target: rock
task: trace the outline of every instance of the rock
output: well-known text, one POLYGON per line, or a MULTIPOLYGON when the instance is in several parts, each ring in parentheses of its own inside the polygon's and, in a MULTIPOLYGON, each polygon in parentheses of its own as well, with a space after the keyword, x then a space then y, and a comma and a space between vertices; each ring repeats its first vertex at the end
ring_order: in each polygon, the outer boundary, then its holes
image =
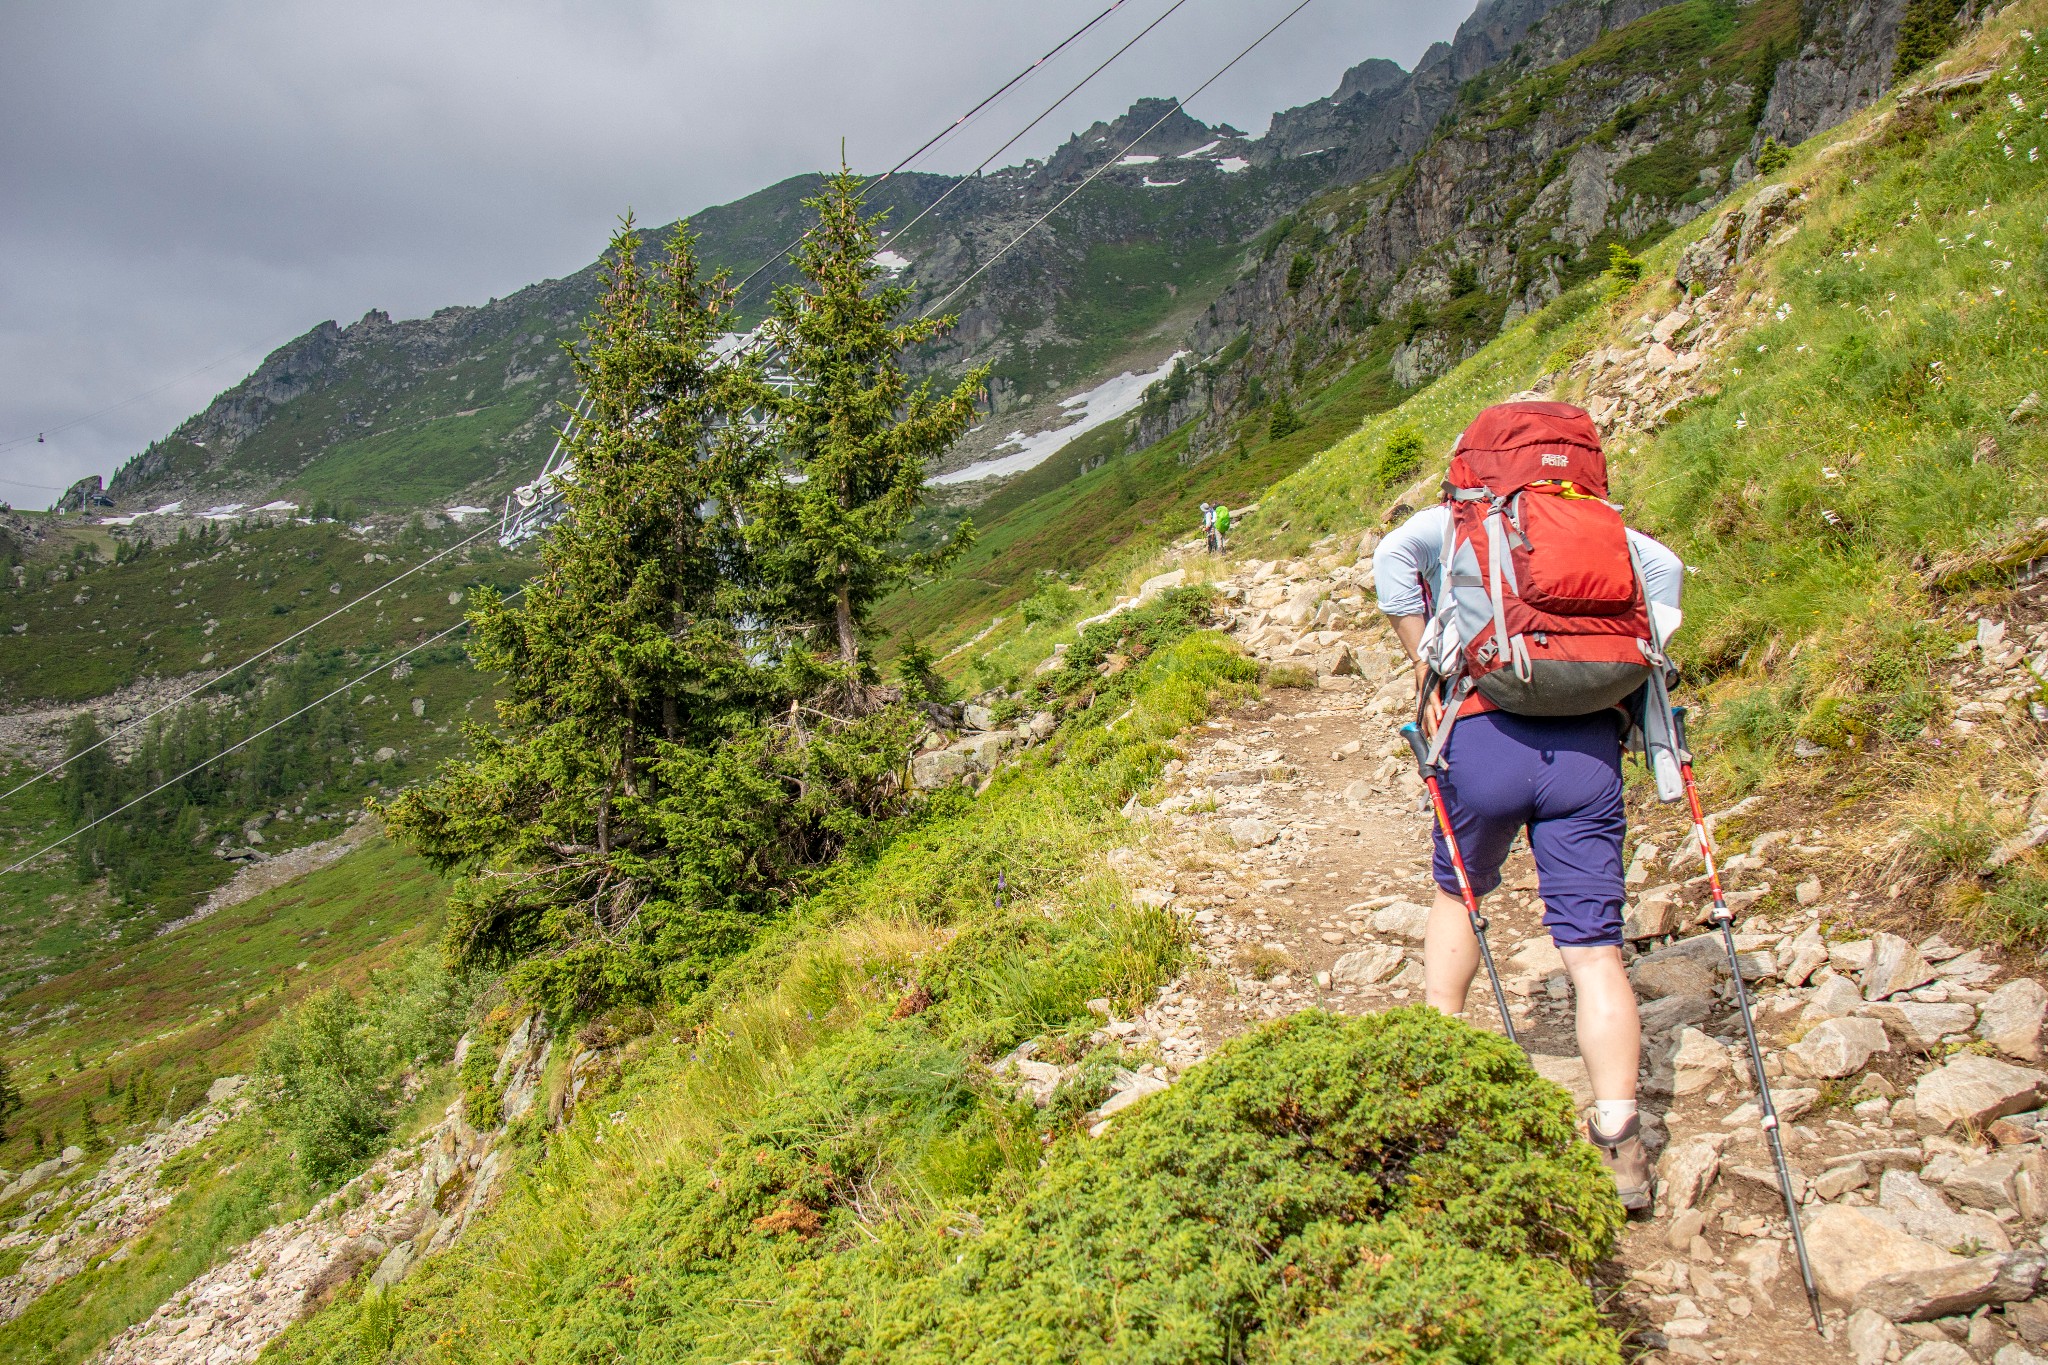
POLYGON ((913 785, 919 790, 930 791, 955 783, 965 777, 969 769, 967 754, 961 750, 950 748, 916 755, 911 764, 913 785))
POLYGON ((1653 1000, 1674 996, 1711 996, 1720 979, 1720 974, 1710 967, 1688 956, 1666 957, 1651 953, 1630 966, 1628 970, 1632 984, 1640 997, 1653 1000))
POLYGON ((2048 1344, 2048 1302, 2036 1300, 2023 1303, 2008 1304, 2004 1311, 2006 1322, 2024 1341, 2031 1345, 2048 1344))
POLYGON ((1169 1089, 1170 1082, 1145 1072, 1131 1074, 1128 1080, 1120 1083, 1120 1088, 1114 1088, 1111 1097, 1100 1106, 1096 1112, 1099 1118, 1107 1118, 1149 1096, 1169 1089))
POLYGON ((395 758, 397 754, 395 748, 388 746, 381 746, 373 753, 373 761, 380 763, 388 762, 395 758))
POLYGON ((1966 1349, 1945 1340, 1924 1342, 1903 1358, 1900 1365, 1976 1365, 1966 1349))
POLYGON ((1686 1095, 1705 1090, 1722 1081, 1733 1071, 1733 1062, 1726 1047, 1697 1029, 1688 1027, 1682 1030, 1671 1058, 1674 1072, 1674 1095, 1686 1095))
POLYGON ((219 1104, 238 1095, 248 1082, 248 1077, 244 1075, 232 1075, 219 1078, 212 1082, 206 1094, 206 1101, 210 1104, 219 1104))
POLYGON ((1238 847, 1247 849, 1267 846, 1277 841, 1280 836, 1279 829, 1255 817, 1246 816, 1231 821, 1228 830, 1231 838, 1238 847))
POLYGON ((1829 945, 1829 963, 1837 972, 1860 973, 1870 966, 1874 953, 1874 945, 1867 939, 1829 945))
POLYGON ((1847 1344, 1858 1365, 1882 1365, 1890 1351, 1898 1344, 1899 1335, 1894 1326, 1881 1316, 1867 1309, 1858 1309, 1849 1316, 1846 1336, 1847 1344))
POLYGON ((387 1253, 371 1277, 370 1284, 372 1288, 385 1289, 402 1280, 410 1268, 416 1254, 412 1243, 406 1242, 399 1245, 387 1253))
POLYGON ((1800 906, 1804 907, 1816 904, 1822 895, 1822 884, 1818 876, 1810 876, 1797 884, 1794 889, 1795 899, 1800 906))
POLYGON ((962 723, 966 729, 976 731, 989 731, 995 728, 992 707, 979 703, 969 703, 962 710, 962 723))
POLYGON ((1058 716, 1052 711, 1039 711, 1033 715, 1028 724, 1027 732, 1032 742, 1042 744, 1058 727, 1058 716))
POLYGON ((1967 1123, 1981 1128, 1995 1119, 2037 1107, 2048 1084, 2048 1073, 1970 1054, 1963 1054, 1919 1078, 1912 1099, 1915 1120, 1922 1132, 1939 1133, 1956 1124, 1967 1123))
POLYGON ((1625 914, 1623 931, 1626 938, 1633 940, 1661 937, 1676 932, 1684 926, 1687 916, 1681 900, 1682 888, 1677 884, 1668 884, 1644 890, 1625 914))
POLYGON ((1890 1050, 1882 1024, 1870 1019, 1849 1017, 1829 1019, 1815 1026, 1797 1043, 1783 1052, 1786 1069, 1800 1076, 1831 1078, 1850 1075, 1862 1069, 1874 1053, 1890 1050))
POLYGON ((1375 789, 1371 783, 1364 779, 1357 779, 1347 785, 1343 793, 1343 799, 1348 803, 1361 804, 1371 799, 1375 793, 1375 789))
POLYGON ((2040 1281, 2045 1259, 2040 1253, 2005 1253, 1975 1258, 1942 1267, 1908 1269, 1872 1279, 1859 1288, 1854 1300, 1858 1309, 1867 1309, 1892 1322, 1921 1322, 1971 1312, 1984 1304, 2022 1301, 2032 1296, 2040 1281))
POLYGON ((1823 1292, 1842 1303, 1850 1303, 1867 1283, 1890 1275, 1934 1270, 1957 1263, 1961 1259, 1907 1234, 1863 1210, 1840 1204, 1827 1204, 1804 1221, 1804 1234, 1816 1282, 1823 1292))
POLYGON ((1339 985, 1368 986, 1382 981, 1399 969, 1404 959, 1402 950, 1391 945, 1373 945, 1340 956, 1329 970, 1333 983, 1339 985))
POLYGON ((1518 946, 1509 959, 1508 964, 1516 974, 1534 977, 1541 980, 1566 971, 1562 956, 1551 939, 1546 935, 1529 940, 1518 946))
POLYGON ((1833 1167, 1823 1173, 1812 1182, 1812 1187, 1817 1197, 1823 1200, 1834 1201, 1850 1190, 1864 1188, 1868 1183, 1868 1170, 1860 1160, 1833 1167))
POLYGON ((82 1160, 85 1154, 82 1148, 75 1145, 67 1145, 57 1157, 62 1166, 70 1166, 82 1160))
POLYGON ((1576 1109, 1583 1110, 1592 1104, 1594 1097, 1589 1073, 1583 1059, 1577 1055, 1563 1056, 1531 1054, 1529 1060, 1534 1070, 1542 1077, 1556 1084, 1571 1094, 1576 1109))
POLYGON ((1030 1097, 1035 1107, 1045 1108, 1068 1073, 1057 1065, 1018 1057, 998 1067, 997 1074, 1006 1077, 1015 1075, 1018 1093, 1030 1097))
POLYGON ((1641 1028, 1645 1036, 1667 1033, 1684 1026, 1702 1023, 1710 1017, 1712 1010, 1712 1000, 1707 994, 1667 996, 1642 1005, 1640 1009, 1641 1028))
POLYGON ((1702 1134, 1674 1143, 1657 1163, 1667 1209, 1670 1214, 1681 1214, 1695 1205, 1713 1181, 1719 1169, 1721 1147, 1729 1138, 1722 1134, 1702 1134))
POLYGON ((1398 900, 1372 914, 1370 922, 1376 932, 1395 935, 1412 940, 1421 940, 1425 935, 1429 914, 1428 907, 1403 900, 1398 900))
POLYGON ((2008 1055, 2032 1062, 2041 1061, 2044 1011, 2048 1011, 2048 991, 2032 978, 2020 977, 2000 988, 1980 1008, 1977 1035, 2008 1055))
POLYGON ((1850 978, 1842 975, 1831 975, 1816 987, 1805 1008, 1802 1016, 1812 1022, 1852 1014, 1863 1006, 1861 992, 1850 978))
MULTIPOLYGON (((2009 1342, 1997 1348, 1992 1358, 1992 1365, 2048 1365, 2041 1357, 2014 1343, 2009 1342)), ((1973 1325, 1972 1332, 1976 1331, 1977 1326, 1973 1325)))
POLYGON ((1874 1001, 1927 984, 1934 979, 1934 971, 1912 943, 1895 934, 1879 933, 1871 939, 1873 950, 1871 965, 1864 971, 1864 994, 1866 1000, 1874 1001))
POLYGON ((2002 1154, 1966 1164, 1944 1176, 1939 1183, 1943 1192, 1965 1207, 1989 1211, 2018 1207, 2017 1178, 2023 1167, 2023 1158, 2017 1154, 2002 1154))
POLYGON ((1879 1205, 1896 1219, 1902 1231, 1945 1250, 1975 1254, 1984 1250, 2009 1251, 2010 1241, 1996 1220, 1978 1213, 1960 1214, 1950 1207, 1944 1197, 1918 1175, 1908 1170, 1887 1170, 1880 1182, 1879 1205))
POLYGON ((1908 1001, 1885 1001, 1862 1006, 1860 1013, 1881 1023, 1889 1033, 1910 1047, 1923 1052, 1931 1050, 1946 1036, 1969 1031, 1978 1018, 1976 1008, 1965 1004, 1923 1003, 1908 1001))
POLYGON ((1788 986, 1803 986, 1828 958, 1827 946, 1817 925, 1808 925, 1780 954, 1783 979, 1788 986))

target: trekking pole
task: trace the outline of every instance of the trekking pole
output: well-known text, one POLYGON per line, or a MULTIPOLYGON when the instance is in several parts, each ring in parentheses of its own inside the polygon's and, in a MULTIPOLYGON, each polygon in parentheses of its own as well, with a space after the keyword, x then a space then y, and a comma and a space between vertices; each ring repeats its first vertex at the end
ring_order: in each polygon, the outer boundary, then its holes
POLYGON ((1732 912, 1728 909, 1718 876, 1712 845, 1697 792, 1687 737, 1685 708, 1674 707, 1672 713, 1680 770, 1712 897, 1712 917, 1723 938, 1758 1089, 1761 1124, 1769 1144, 1785 1204, 1799 1268, 1817 1332, 1824 1333, 1821 1304, 1803 1236, 1797 1198, 1793 1188, 1749 1000, 1732 931, 1732 912))
POLYGON ((1429 792, 1436 820, 1445 840, 1456 878, 1491 986, 1504 1030, 1510 1042, 1521 1046, 1509 1013, 1505 992, 1491 953, 1487 935, 1488 921, 1481 911, 1471 887, 1459 845, 1443 798, 1436 770, 1429 764, 1426 742, 1417 723, 1409 722, 1399 731, 1416 756, 1419 772, 1429 792))

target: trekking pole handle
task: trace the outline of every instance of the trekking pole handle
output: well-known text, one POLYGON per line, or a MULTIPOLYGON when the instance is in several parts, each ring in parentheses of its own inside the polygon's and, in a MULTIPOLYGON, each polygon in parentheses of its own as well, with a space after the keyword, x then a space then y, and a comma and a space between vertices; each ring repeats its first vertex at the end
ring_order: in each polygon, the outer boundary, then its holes
POLYGON ((1427 743, 1418 724, 1412 721, 1403 725, 1400 730, 1401 737, 1406 740, 1414 755, 1419 771, 1426 774, 1428 766, 1427 759, 1427 743))
POLYGON ((1671 708, 1674 739, 1680 754, 1686 761, 1690 761, 1690 752, 1687 722, 1687 708, 1680 706, 1671 708))

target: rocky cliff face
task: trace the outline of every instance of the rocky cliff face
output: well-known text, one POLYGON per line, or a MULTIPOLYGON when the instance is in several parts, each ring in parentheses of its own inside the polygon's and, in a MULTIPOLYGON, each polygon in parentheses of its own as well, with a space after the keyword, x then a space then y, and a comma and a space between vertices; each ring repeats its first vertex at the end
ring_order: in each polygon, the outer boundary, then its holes
MULTIPOLYGON (((1609 247, 1638 242, 1689 220, 1753 173, 1752 156, 1766 135, 1798 141, 1869 103, 1887 84, 1903 0, 1761 0, 1740 7, 1703 0, 1578 0, 1520 8, 1503 0, 1477 13, 1459 34, 1463 47, 1421 64, 1402 97, 1423 100, 1427 72, 1454 74, 1493 56, 1451 91, 1457 102, 1434 121, 1430 141, 1397 172, 1307 204, 1289 233, 1270 244, 1258 269, 1220 295, 1196 328, 1197 351, 1232 358, 1197 369, 1195 391, 1176 400, 1176 410, 1202 412, 1191 446, 1196 459, 1227 446, 1272 396, 1301 386, 1307 376, 1360 362, 1383 364, 1397 386, 1416 387, 1460 362, 1497 330, 1606 267, 1609 247)), ((1288 128, 1315 127, 1332 112, 1312 105, 1288 128)), ((1385 85, 1353 102, 1390 97, 1385 85)))

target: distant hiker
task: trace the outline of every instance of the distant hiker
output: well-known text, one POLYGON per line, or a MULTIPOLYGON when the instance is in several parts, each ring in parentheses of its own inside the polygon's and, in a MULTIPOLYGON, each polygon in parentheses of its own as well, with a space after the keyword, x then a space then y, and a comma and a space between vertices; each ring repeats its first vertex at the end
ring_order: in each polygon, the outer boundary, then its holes
MULTIPOLYGON (((1584 411, 1558 402, 1515 402, 1487 409, 1465 430, 1453 455, 1441 505, 1415 513, 1379 545, 1373 558, 1379 603, 1416 668, 1418 715, 1475 896, 1495 890, 1514 835, 1526 827, 1545 907, 1544 919, 1577 992, 1577 1035, 1596 1099, 1588 1132, 1631 1212, 1649 1207, 1652 1180, 1635 1101, 1642 1028, 1622 956, 1624 811, 1621 761, 1630 710, 1660 659, 1649 619, 1675 620, 1684 567, 1667 547, 1626 527, 1607 497, 1606 469, 1597 431, 1584 411)), ((1428 1002, 1448 1015, 1461 1013, 1479 964, 1479 945, 1439 828, 1433 870, 1438 889, 1425 934, 1425 989, 1428 1002)))
POLYGON ((1217 553, 1223 553, 1226 549, 1226 539, 1229 528, 1230 514, 1227 505, 1219 503, 1214 508, 1214 548, 1217 553))
POLYGON ((1216 526, 1216 507, 1205 500, 1201 505, 1202 522, 1208 551, 1213 554, 1218 551, 1218 540, 1216 526))

